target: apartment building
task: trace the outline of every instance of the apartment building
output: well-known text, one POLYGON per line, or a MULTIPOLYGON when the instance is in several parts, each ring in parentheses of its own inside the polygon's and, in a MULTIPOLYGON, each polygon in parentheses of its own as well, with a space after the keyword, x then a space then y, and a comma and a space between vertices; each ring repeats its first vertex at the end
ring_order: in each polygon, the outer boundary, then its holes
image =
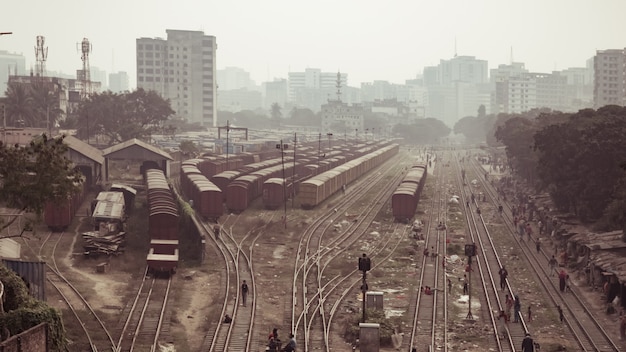
POLYGON ((594 58, 594 107, 599 108, 606 105, 626 105, 626 91, 625 87, 626 73, 626 49, 610 49, 608 50, 598 50, 594 58))
POLYGON ((140 38, 136 39, 137 65, 137 87, 149 90, 154 90, 164 98, 170 100, 172 108, 178 117, 185 118, 191 123, 198 123, 204 126, 216 126, 216 52, 217 46, 215 37, 206 35, 201 31, 174 30, 167 29, 167 39, 157 38, 140 38))

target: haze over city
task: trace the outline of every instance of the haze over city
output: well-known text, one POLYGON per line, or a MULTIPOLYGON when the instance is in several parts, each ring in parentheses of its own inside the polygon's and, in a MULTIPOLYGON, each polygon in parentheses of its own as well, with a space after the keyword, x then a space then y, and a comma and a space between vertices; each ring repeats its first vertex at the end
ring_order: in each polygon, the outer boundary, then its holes
POLYGON ((0 32, 14 32, 0 38, 0 49, 25 55, 27 69, 34 67, 36 36, 45 35, 48 51, 47 70, 73 74, 82 65, 77 44, 85 37, 93 43, 90 65, 109 72, 125 71, 130 75, 131 87, 136 87, 136 39, 143 37, 166 37, 166 29, 200 30, 216 37, 218 47, 216 60, 218 69, 229 66, 242 67, 257 83, 287 76, 288 71, 301 71, 308 67, 320 68, 324 71, 341 71, 347 73, 350 87, 374 80, 386 80, 400 83, 421 73, 424 66, 435 65, 442 59, 450 59, 456 53, 488 61, 490 68, 513 60, 524 63, 530 72, 549 72, 570 67, 580 67, 599 50, 624 47, 626 2, 622 0, 608 0, 593 2, 584 0, 518 1, 489 0, 411 1, 336 1, 324 0, 312 2, 280 0, 272 1, 127 1, 113 0, 103 3, 73 0, 46 1, 28 0, 13 3, 2 11, 0 32))

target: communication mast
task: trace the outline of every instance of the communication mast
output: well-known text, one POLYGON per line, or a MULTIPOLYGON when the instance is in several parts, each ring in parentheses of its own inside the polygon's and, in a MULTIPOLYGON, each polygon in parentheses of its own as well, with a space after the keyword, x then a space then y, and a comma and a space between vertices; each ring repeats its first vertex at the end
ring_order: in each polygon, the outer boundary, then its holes
POLYGON ((90 68, 89 61, 89 54, 92 49, 92 45, 87 38, 83 38, 82 42, 77 44, 77 46, 80 45, 80 49, 82 54, 81 59, 83 62, 83 67, 81 71, 79 69, 78 80, 82 82, 81 93, 81 98, 83 99, 87 97, 91 92, 90 68))
POLYGON ((40 35, 36 37, 36 44, 35 51, 37 64, 36 62, 36 77, 44 77, 46 72, 45 67, 45 63, 47 59, 48 49, 45 45, 45 37, 40 35))
POLYGON ((341 75, 340 71, 338 71, 337 76, 336 86, 337 90, 336 94, 337 96, 337 101, 340 102, 341 102, 341 87, 342 89, 341 82, 341 75))

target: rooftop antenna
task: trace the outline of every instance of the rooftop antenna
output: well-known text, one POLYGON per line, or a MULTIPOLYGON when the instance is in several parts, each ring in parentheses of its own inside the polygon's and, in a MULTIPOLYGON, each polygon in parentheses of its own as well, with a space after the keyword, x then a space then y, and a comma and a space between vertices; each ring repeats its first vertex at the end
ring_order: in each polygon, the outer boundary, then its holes
POLYGON ((513 50, 513 48, 511 45, 510 50, 510 62, 512 66, 514 62, 513 50))
POLYGON ((336 95, 337 93, 337 101, 340 102, 341 102, 341 75, 340 71, 338 71, 337 76, 336 86, 337 90, 336 95))
POLYGON ((80 77, 76 77, 82 82, 81 98, 84 99, 91 93, 90 80, 90 75, 89 54, 92 49, 92 45, 87 38, 83 38, 82 43, 77 43, 77 48, 80 44, 80 49, 82 54, 81 59, 83 62, 83 68, 80 73, 80 77))
POLYGON ((45 37, 40 35, 36 37, 35 55, 36 53, 36 77, 44 77, 45 73, 45 63, 47 59, 48 49, 45 45, 45 37))

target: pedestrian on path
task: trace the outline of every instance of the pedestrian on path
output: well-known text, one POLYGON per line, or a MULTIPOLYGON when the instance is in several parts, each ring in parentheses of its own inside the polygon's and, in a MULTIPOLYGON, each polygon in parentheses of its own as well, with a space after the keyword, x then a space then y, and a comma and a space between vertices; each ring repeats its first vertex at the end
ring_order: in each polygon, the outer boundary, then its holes
POLYGON ((245 307, 247 303, 247 297, 249 289, 247 284, 246 280, 243 280, 243 282, 241 286, 241 290, 243 306, 245 307))
POLYGON ((504 266, 499 270, 500 282, 501 291, 502 290, 504 291, 506 287, 506 280, 508 275, 508 271, 506 270, 504 266))
POLYGON ((559 284, 560 292, 564 293, 565 292, 566 284, 567 274, 564 269, 561 269, 561 270, 558 277, 559 277, 559 284))
POLYGON ((554 255, 553 254, 551 258, 549 261, 550 272, 550 276, 554 276, 555 268, 556 270, 557 261, 554 255))
POLYGON ((530 303, 527 309, 528 321, 531 322, 532 320, 532 313, 531 306, 530 303))
POLYGON ((540 253, 541 249, 541 244, 540 239, 538 236, 535 242, 536 245, 536 249, 537 253, 540 253))
POLYGON ((526 335, 522 342, 522 352, 533 352, 535 351, 534 346, 534 342, 530 335, 530 333, 526 333, 526 335))
POLYGON ((563 322, 564 318, 564 316, 562 308, 561 309, 560 305, 557 305, 558 315, 559 313, 559 318, 560 322, 563 322))
POLYGON ((515 295, 514 306, 514 318, 513 322, 518 324, 519 320, 521 307, 521 303, 518 295, 515 295))

